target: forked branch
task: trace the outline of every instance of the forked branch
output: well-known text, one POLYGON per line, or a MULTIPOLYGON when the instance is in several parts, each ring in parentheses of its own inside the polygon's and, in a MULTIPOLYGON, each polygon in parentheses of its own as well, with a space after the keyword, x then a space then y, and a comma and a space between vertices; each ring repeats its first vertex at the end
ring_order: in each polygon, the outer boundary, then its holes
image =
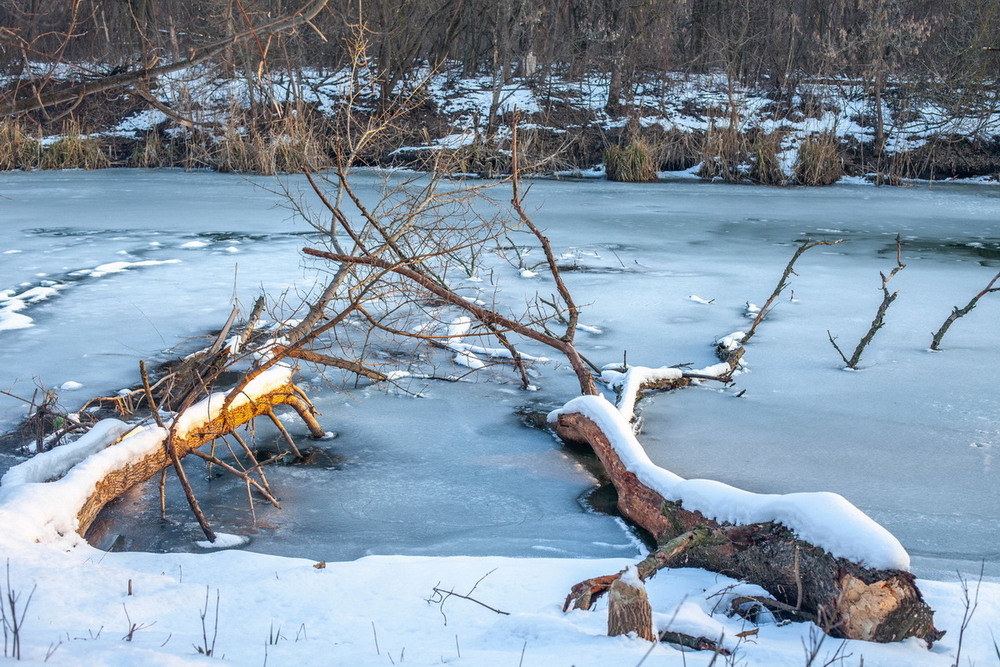
POLYGON ((859 341, 850 359, 848 359, 837 343, 835 338, 830 331, 827 332, 829 340, 844 362, 847 368, 855 370, 860 362, 864 350, 872 341, 875 335, 884 325, 884 318, 889 307, 898 296, 898 290, 890 293, 887 286, 889 282, 895 275, 907 267, 901 261, 901 239, 897 233, 895 240, 896 244, 896 265, 888 275, 880 271, 883 299, 878 308, 875 316, 868 331, 859 341))
POLYGON ((984 289, 979 292, 962 308, 954 307, 952 312, 933 336, 930 346, 930 350, 939 350, 941 342, 945 334, 954 322, 960 318, 966 315, 974 309, 981 298, 990 293, 1000 291, 1000 287, 993 287, 1000 279, 1000 272, 998 272, 987 285, 984 289))
POLYGON ((799 246, 786 266, 780 278, 771 295, 757 313, 752 325, 740 341, 740 345, 745 345, 754 335, 760 323, 773 307, 775 302, 780 295, 789 285, 789 277, 796 274, 794 270, 794 265, 802 254, 811 249, 818 246, 831 246, 843 243, 847 239, 839 239, 835 241, 818 241, 806 240, 799 246))

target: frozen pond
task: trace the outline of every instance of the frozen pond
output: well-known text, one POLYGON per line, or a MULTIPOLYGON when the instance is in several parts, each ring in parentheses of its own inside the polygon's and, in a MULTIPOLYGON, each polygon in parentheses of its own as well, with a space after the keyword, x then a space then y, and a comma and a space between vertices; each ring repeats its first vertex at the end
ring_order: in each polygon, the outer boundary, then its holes
MULTIPOLYGON (((849 243, 813 249, 800 260, 789 291, 746 349, 747 371, 729 388, 705 385, 645 401, 643 441, 655 461, 685 477, 710 477, 757 492, 838 491, 896 534, 911 553, 918 575, 940 577, 977 571, 982 560, 991 576, 1000 576, 1000 472, 993 460, 1000 442, 996 380, 1000 295, 993 295, 950 330, 939 353, 927 352, 930 337, 955 305, 963 305, 1000 270, 1000 188, 980 184, 892 189, 850 184, 818 189, 769 189, 686 181, 645 185, 540 181, 532 184, 529 206, 566 263, 579 269, 564 274, 594 333, 580 332, 582 353, 598 364, 620 361, 649 366, 711 363, 714 338, 746 327, 745 302, 763 303, 799 240, 847 238, 849 243), (826 335, 829 329, 848 352, 867 329, 881 297, 878 272, 893 268, 895 233, 904 239, 904 269, 889 285, 901 293, 857 372, 845 372, 826 335)), ((235 297, 247 306, 262 288, 274 296, 308 288, 315 276, 298 252, 310 242, 307 225, 293 219, 279 196, 241 177, 215 173, 124 171, 0 174, 0 390, 29 397, 37 382, 53 388, 74 380, 84 388, 60 393, 66 408, 135 382, 137 362, 222 325, 235 297)), ((332 560, 355 558, 368 553, 629 556, 637 547, 617 520, 582 510, 578 497, 593 485, 590 476, 546 434, 524 428, 512 413, 522 405, 553 406, 573 396, 574 384, 566 368, 553 362, 540 367, 539 392, 527 394, 503 371, 470 383, 416 385, 428 398, 329 389, 307 368, 304 377, 329 429, 339 432, 318 466, 277 468, 268 476, 286 506, 281 512, 258 504, 255 528, 239 483, 201 480, 199 494, 218 530, 252 534, 251 550, 332 560)), ((178 524, 159 527, 154 489, 140 489, 122 501, 112 532, 124 534, 129 548, 187 549, 198 531, 178 505, 178 524)), ((502 302, 516 308, 528 293, 553 291, 550 283, 509 271, 500 282, 502 302)), ((15 422, 23 408, 15 399, 0 394, 0 428, 15 422)), ((360 173, 359 186, 371 195, 380 178, 360 173)), ((254 179, 271 189, 274 179, 254 179)))

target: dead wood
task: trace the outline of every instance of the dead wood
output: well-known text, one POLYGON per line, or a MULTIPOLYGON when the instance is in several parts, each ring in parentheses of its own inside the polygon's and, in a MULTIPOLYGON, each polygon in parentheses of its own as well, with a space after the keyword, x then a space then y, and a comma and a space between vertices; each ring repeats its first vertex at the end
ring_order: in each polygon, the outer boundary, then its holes
POLYGON ((322 437, 324 433, 302 399, 298 388, 289 383, 262 396, 253 397, 250 401, 232 403, 215 418, 192 427, 184 435, 174 434, 170 448, 161 447, 136 460, 126 462, 103 477, 78 511, 78 532, 84 533, 104 506, 133 486, 149 479, 172 464, 172 453, 179 459, 192 451, 230 432, 259 416, 267 416, 277 405, 288 405, 294 409, 309 427, 312 437, 322 437))
MULTIPOLYGON (((562 413, 553 426, 563 440, 587 443, 596 453, 619 494, 618 507, 624 517, 652 534, 661 546, 638 565, 639 576, 645 580, 663 567, 698 567, 760 585, 777 600, 825 622, 821 626, 833 636, 887 642, 917 635, 930 643, 941 637, 933 625, 933 612, 924 601, 910 572, 867 568, 798 539, 792 531, 777 523, 738 525, 720 523, 665 499, 628 471, 601 428, 581 413, 562 413)), ((575 587, 565 607, 586 608, 621 576, 612 575, 585 581, 575 587)))
POLYGON ((792 275, 797 275, 794 270, 794 265, 801 255, 810 249, 819 246, 830 246, 845 242, 845 238, 834 241, 816 241, 806 240, 799 246, 786 266, 775 288, 763 306, 759 309, 751 326, 742 338, 740 344, 745 345, 753 336, 762 320, 771 310, 777 298, 789 285, 788 279, 792 275))
POLYGON ((901 237, 897 234, 895 239, 896 245, 896 265, 888 275, 880 271, 883 299, 878 308, 868 331, 859 341, 850 359, 846 357, 844 353, 836 342, 836 337, 828 330, 828 339, 848 368, 855 370, 860 362, 863 351, 872 341, 875 335, 884 325, 885 316, 888 309, 898 296, 898 290, 890 293, 887 286, 890 280, 898 273, 907 267, 901 261, 901 237))
POLYGON ((638 585, 634 585, 619 577, 614 580, 610 587, 608 609, 608 636, 627 635, 633 632, 637 637, 650 641, 655 641, 655 637, 652 623, 652 609, 645 588, 637 581, 638 585))
POLYGON ((683 633, 665 630, 659 634, 659 641, 682 646, 691 649, 701 651, 711 651, 720 655, 727 656, 731 655, 730 651, 720 646, 718 642, 704 637, 698 637, 683 633))
POLYGON ((990 293, 1000 291, 1000 288, 994 286, 1000 278, 1000 273, 996 274, 984 289, 979 292, 970 300, 966 306, 962 308, 954 307, 952 313, 947 317, 938 330, 933 336, 930 346, 930 350, 939 350, 941 342, 945 334, 953 323, 973 310, 981 298, 990 293))
POLYGON ((356 256, 334 253, 307 247, 302 250, 307 255, 326 259, 346 265, 358 265, 374 267, 400 275, 450 304, 467 312, 488 327, 504 331, 510 331, 544 344, 561 352, 567 357, 580 383, 582 393, 586 395, 597 395, 598 391, 588 367, 571 342, 537 330, 519 321, 504 316, 494 311, 475 304, 462 297, 446 286, 413 269, 408 265, 391 262, 381 258, 372 256, 356 256))

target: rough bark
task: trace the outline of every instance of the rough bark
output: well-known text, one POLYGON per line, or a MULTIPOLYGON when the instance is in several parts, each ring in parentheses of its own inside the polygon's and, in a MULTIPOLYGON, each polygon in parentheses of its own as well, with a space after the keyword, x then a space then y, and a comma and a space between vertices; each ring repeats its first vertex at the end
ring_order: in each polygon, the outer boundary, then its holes
MULTIPOLYGON (((268 414, 277 405, 289 405, 302 417, 314 437, 321 437, 324 433, 301 395, 300 390, 291 383, 249 401, 232 405, 216 418, 190 429, 184 437, 174 436, 172 446, 178 457, 182 457, 193 450, 233 430, 259 416, 268 414)), ((109 502, 133 486, 147 480, 173 463, 166 447, 160 447, 138 460, 127 463, 105 475, 97 485, 77 513, 79 534, 84 534, 102 508, 109 502)))
POLYGON ((626 635, 634 632, 637 637, 650 641, 655 641, 652 620, 652 610, 646 591, 641 585, 635 586, 618 577, 610 586, 608 609, 608 636, 626 635))
MULTIPOLYGON (((599 425, 579 413, 560 414, 554 428, 564 440, 586 443, 596 452, 619 495, 618 508, 627 519, 651 533, 662 546, 639 565, 639 574, 644 580, 663 567, 699 567, 762 586, 779 601, 794 608, 801 617, 813 619, 832 636, 886 642, 917 635, 930 643, 941 637, 933 625, 933 613, 922 597, 912 574, 903 571, 871 569, 829 553, 796 537, 790 530, 777 523, 741 525, 722 524, 683 507, 681 503, 668 501, 627 470, 599 425)), ((585 609, 618 578, 616 574, 578 583, 566 604, 585 609)))

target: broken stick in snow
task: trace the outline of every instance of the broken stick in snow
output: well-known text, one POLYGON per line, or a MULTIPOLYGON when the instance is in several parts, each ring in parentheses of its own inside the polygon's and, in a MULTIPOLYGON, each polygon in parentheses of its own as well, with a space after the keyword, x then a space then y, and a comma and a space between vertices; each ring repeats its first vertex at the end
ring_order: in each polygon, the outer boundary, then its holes
POLYGON ((855 370, 860 362, 863 351, 872 341, 875 335, 884 325, 884 319, 888 309, 898 296, 898 290, 890 293, 887 287, 890 280, 907 267, 901 261, 901 237, 897 234, 895 239, 896 247, 896 265, 887 276, 884 272, 880 272, 883 299, 879 306, 868 331, 859 341, 850 359, 847 358, 836 342, 836 337, 828 330, 828 339, 843 360, 847 368, 855 370))
POLYGON ((745 345, 753 336, 762 320, 771 310, 777 298, 789 285, 788 279, 792 275, 797 275, 794 270, 794 265, 801 255, 810 249, 819 246, 830 246, 842 243, 847 239, 840 239, 835 241, 818 241, 806 240, 799 246, 786 266, 774 290, 763 306, 757 311, 756 316, 751 326, 743 336, 740 343, 745 345))

